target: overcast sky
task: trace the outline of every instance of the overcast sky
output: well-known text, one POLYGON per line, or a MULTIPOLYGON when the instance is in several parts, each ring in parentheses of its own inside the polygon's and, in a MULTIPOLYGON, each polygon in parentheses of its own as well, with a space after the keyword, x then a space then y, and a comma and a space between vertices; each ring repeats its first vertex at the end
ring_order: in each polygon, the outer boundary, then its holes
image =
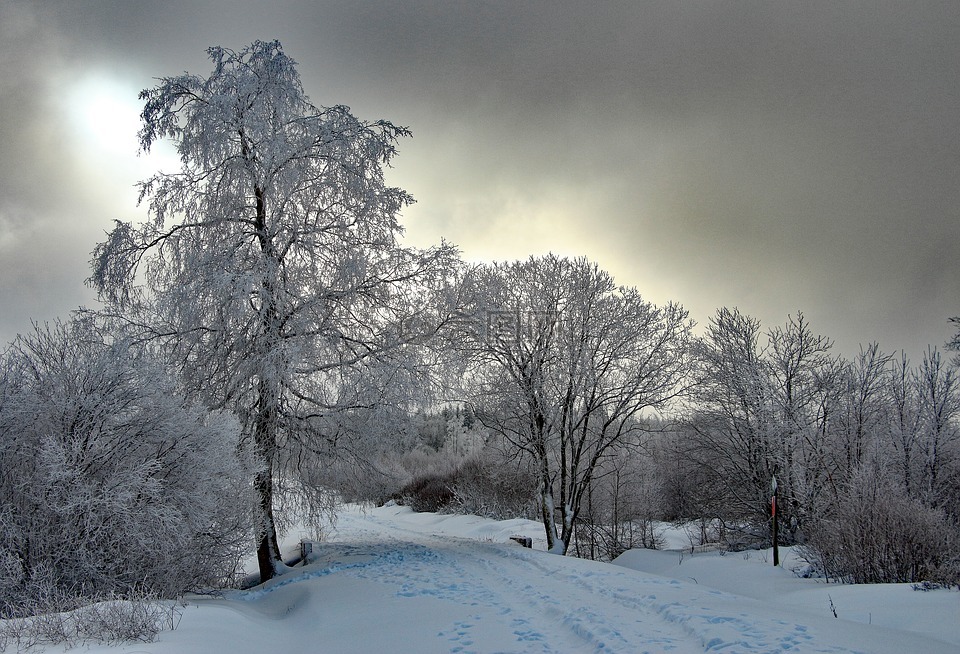
POLYGON ((589 257, 655 302, 679 301, 701 325, 721 306, 736 307, 773 328, 798 310, 847 357, 872 340, 887 352, 903 349, 916 361, 928 344, 943 347, 960 306, 960 2, 881 1, 730 2, 681 0, 605 2, 359 2, 34 1, 0 0, 0 339, 5 343, 35 320, 50 320, 94 299, 84 285, 90 253, 114 219, 139 220, 133 183, 171 159, 163 154, 137 157, 138 93, 160 76, 211 71, 204 49, 212 44, 238 49, 257 39, 278 39, 298 65, 307 92, 317 105, 347 104, 360 119, 387 119, 411 128, 389 180, 413 193, 418 202, 403 214, 409 243, 425 246, 446 237, 471 260, 514 259, 550 251, 589 257))

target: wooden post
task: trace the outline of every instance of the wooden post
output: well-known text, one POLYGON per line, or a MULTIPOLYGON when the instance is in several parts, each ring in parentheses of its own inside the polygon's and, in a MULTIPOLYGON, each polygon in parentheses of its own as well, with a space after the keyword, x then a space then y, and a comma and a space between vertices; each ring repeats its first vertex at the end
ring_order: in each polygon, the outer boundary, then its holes
POLYGON ((312 553, 312 541, 306 540, 301 540, 300 546, 301 554, 301 561, 303 566, 307 566, 309 557, 312 553))
POLYGON ((771 487, 771 510, 772 530, 773 552, 773 564, 776 568, 779 564, 778 535, 778 523, 776 509, 777 482, 774 474, 772 478, 771 487))

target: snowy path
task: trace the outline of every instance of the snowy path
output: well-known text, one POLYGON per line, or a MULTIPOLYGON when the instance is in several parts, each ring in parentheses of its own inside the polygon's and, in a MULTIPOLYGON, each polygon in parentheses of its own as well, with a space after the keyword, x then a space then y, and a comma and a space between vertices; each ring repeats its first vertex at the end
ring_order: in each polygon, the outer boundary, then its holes
MULTIPOLYGON (((449 630, 438 633, 438 651, 592 652, 597 651, 703 651, 702 643, 682 627, 645 609, 630 591, 613 592, 606 586, 605 574, 597 572, 590 562, 587 571, 571 571, 569 563, 586 563, 558 557, 512 545, 477 542, 441 535, 432 535, 379 522, 374 530, 359 525, 368 518, 353 515, 342 518, 341 526, 368 542, 380 541, 381 554, 355 573, 397 587, 398 597, 432 597, 464 606, 470 614, 460 619, 449 630), (478 639, 489 641, 496 633, 506 636, 505 642, 488 650, 487 644, 475 649, 478 639)), ((327 557, 345 546, 334 544, 322 546, 320 557, 335 566, 343 564, 335 556, 333 562, 327 557)), ((355 557, 360 546, 348 546, 346 552, 355 557)), ((612 569, 609 576, 622 579, 620 570, 612 569)))
POLYGON ((511 532, 536 536, 536 524, 525 521, 498 523, 473 517, 415 514, 400 506, 364 511, 351 509, 341 513, 335 533, 315 547, 310 563, 251 591, 234 591, 219 599, 197 598, 187 608, 177 631, 162 633, 158 642, 114 648, 90 647, 91 652, 154 654, 300 652, 370 653, 493 652, 556 653, 597 652, 820 652, 831 653, 956 652, 955 646, 920 635, 838 620, 674 579, 615 566, 548 554, 507 542, 511 532))

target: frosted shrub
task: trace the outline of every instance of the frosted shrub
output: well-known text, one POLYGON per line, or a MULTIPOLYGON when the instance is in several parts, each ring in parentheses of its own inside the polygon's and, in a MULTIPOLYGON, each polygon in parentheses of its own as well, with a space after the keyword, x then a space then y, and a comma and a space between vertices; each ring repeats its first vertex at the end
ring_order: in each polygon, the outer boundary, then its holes
POLYGON ((827 577, 855 583, 888 583, 934 581, 951 583, 960 580, 960 530, 942 510, 934 509, 907 495, 902 488, 879 477, 878 473, 861 471, 852 478, 849 487, 842 491, 835 504, 826 508, 823 514, 808 531, 808 539, 803 549, 808 562, 821 569, 827 577))
POLYGON ((401 489, 399 494, 402 503, 418 512, 440 512, 450 506, 454 498, 453 486, 454 480, 452 476, 445 476, 429 475, 416 478, 401 489))
POLYGON ((176 628, 182 614, 182 606, 172 601, 160 599, 141 590, 133 590, 124 599, 108 596, 105 600, 84 605, 81 599, 51 587, 47 595, 31 600, 27 616, 0 620, 0 652, 14 646, 17 651, 50 645, 65 644, 69 646, 87 643, 121 644, 127 642, 153 642, 162 630, 176 628))
POLYGON ((121 343, 106 344, 91 328, 75 323, 42 330, 20 340, 3 356, 0 383, 0 498, 5 509, 0 516, 0 594, 2 617, 27 615, 44 606, 45 598, 69 597, 93 600, 126 596, 135 590, 160 597, 174 597, 187 589, 224 583, 230 580, 249 532, 250 506, 236 420, 227 415, 212 414, 180 400, 174 386, 153 362, 121 343))
POLYGON ((464 457, 443 449, 435 451, 423 446, 419 446, 401 455, 400 460, 401 466, 413 478, 425 476, 440 476, 445 477, 453 475, 463 463, 464 457))
POLYGON ((388 457, 378 457, 371 462, 336 461, 331 463, 330 468, 336 472, 336 477, 327 487, 336 489, 345 502, 381 502, 395 493, 409 476, 399 463, 388 457))
POLYGON ((414 477, 392 496, 403 504, 421 512, 452 512, 476 515, 496 519, 506 519, 518 517, 534 518, 536 514, 536 477, 522 463, 518 465, 515 459, 508 461, 500 452, 489 449, 475 452, 465 457, 457 456, 444 451, 432 454, 419 450, 406 454, 402 460, 414 469, 414 477))
POLYGON ((458 469, 454 483, 455 507, 458 512, 496 519, 507 519, 519 517, 534 519, 536 515, 536 497, 537 487, 535 475, 523 465, 510 465, 497 453, 490 450, 468 457, 458 469))

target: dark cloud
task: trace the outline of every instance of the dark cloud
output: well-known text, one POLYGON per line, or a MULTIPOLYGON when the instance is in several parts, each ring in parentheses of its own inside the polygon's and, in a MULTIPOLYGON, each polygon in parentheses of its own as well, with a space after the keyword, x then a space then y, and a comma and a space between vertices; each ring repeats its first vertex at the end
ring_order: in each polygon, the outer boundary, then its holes
POLYGON ((473 258, 512 257, 550 250, 588 255, 657 301, 678 300, 702 323, 721 305, 737 306, 773 327, 798 309, 848 353, 869 340, 916 355, 928 344, 940 345, 951 334, 946 318, 960 312, 960 219, 960 77, 960 6, 953 2, 634 2, 587 4, 576 2, 195 2, 131 3, 4 3, 2 52, 9 63, 0 78, 3 149, 0 171, 3 270, 45 256, 32 243, 37 231, 70 236, 60 247, 61 276, 45 278, 46 265, 34 266, 37 280, 47 279, 50 301, 21 307, 24 284, 4 271, 1 299, 11 308, 0 330, 22 329, 29 311, 64 311, 71 274, 84 268, 87 254, 120 205, 84 189, 93 182, 77 160, 60 156, 69 138, 56 97, 55 85, 94 69, 137 89, 157 76, 210 70, 203 50, 214 43, 239 48, 255 39, 279 38, 300 66, 307 90, 318 104, 346 103, 364 118, 387 118, 414 128, 415 138, 403 145, 393 178, 419 198, 405 216, 411 241, 425 243, 447 236, 473 258))

